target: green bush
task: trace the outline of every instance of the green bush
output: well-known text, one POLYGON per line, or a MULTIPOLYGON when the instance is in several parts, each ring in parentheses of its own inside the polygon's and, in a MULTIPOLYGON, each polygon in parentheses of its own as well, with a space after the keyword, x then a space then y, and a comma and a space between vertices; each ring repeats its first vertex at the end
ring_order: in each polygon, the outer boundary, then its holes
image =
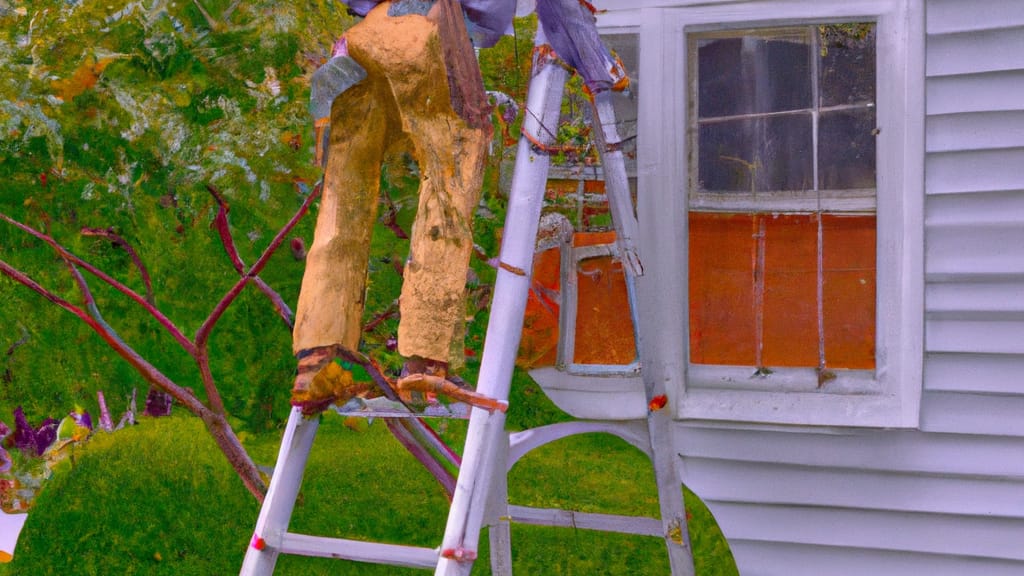
MULTIPOLYGON (((42 493, 27 522, 12 564, 0 567, 0 576, 88 575, 126 574, 203 576, 237 573, 259 510, 196 419, 188 417, 143 420, 138 426, 113 434, 99 434, 69 459, 42 493)), ((292 531, 326 536, 366 539, 433 547, 439 544, 446 520, 447 501, 438 483, 394 441, 380 421, 361 434, 343 427, 341 418, 325 416, 306 470, 306 478, 292 521, 292 531)), ((560 440, 528 454, 510 474, 510 498, 513 503, 628 514, 657 514, 657 503, 651 470, 641 452, 607 435, 587 435, 560 440)), ((579 530, 514 525, 512 535, 514 568, 518 574, 666 574, 667 560, 661 539, 579 530)), ((731 576, 737 574, 729 552, 709 513, 694 499, 688 498, 697 568, 700 576, 731 576)), ((325 559, 282 556, 276 575, 420 574, 424 572, 325 559)), ((256 460, 267 464, 276 458, 278 436, 266 435, 246 441, 256 460)), ((474 573, 489 575, 486 538, 474 573)), ((464 435, 465 422, 455 421, 448 425, 449 441, 464 435)))

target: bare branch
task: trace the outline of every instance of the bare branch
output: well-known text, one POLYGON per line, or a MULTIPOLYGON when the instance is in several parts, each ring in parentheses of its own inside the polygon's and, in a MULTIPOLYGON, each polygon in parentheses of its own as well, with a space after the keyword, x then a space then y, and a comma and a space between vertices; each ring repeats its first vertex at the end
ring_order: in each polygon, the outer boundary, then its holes
POLYGON ((266 265, 272 255, 299 221, 306 213, 314 200, 319 196, 322 182, 318 182, 299 209, 278 233, 253 265, 225 295, 215 307, 196 333, 195 342, 197 349, 205 348, 209 335, 216 323, 241 292, 249 281, 258 275, 266 265))
POLYGON ((364 325, 363 330, 365 332, 371 332, 381 324, 389 319, 399 315, 398 300, 396 299, 382 312, 376 315, 368 322, 364 325))
MULTIPOLYGON (((211 226, 216 229, 224 247, 234 268, 240 275, 244 275, 245 266, 238 253, 230 228, 227 216, 230 209, 222 194, 215 186, 208 184, 207 189, 214 198, 218 205, 218 211, 211 226)), ((291 310, 277 292, 275 291, 260 278, 254 276, 253 281, 259 290, 265 294, 290 330, 293 324, 293 314, 291 310)))
POLYGON ((241 260, 229 227, 227 216, 229 211, 229 207, 219 190, 210 183, 205 186, 214 198, 218 205, 218 211, 211 226, 216 229, 224 247, 236 271, 240 274, 244 274, 244 264, 241 260))
POLYGON ((255 277, 251 280, 259 290, 264 293, 271 303, 290 331, 293 327, 294 314, 282 297, 259 277, 255 277))
POLYGON ((72 313, 92 328, 116 353, 127 361, 148 381, 170 393, 190 410, 194 412, 206 410, 205 406, 192 394, 169 379, 119 338, 107 330, 105 322, 98 321, 83 309, 54 294, 14 267, 0 259, 0 271, 21 284, 36 292, 52 303, 72 313))
POLYGON ((198 415, 205 408, 199 400, 187 389, 178 385, 162 374, 152 365, 147 362, 119 336, 115 329, 107 323, 100 312, 86 280, 79 269, 72 262, 65 260, 76 283, 83 296, 88 315, 92 321, 88 324, 120 355, 131 363, 141 375, 153 384, 166 392, 198 415), (138 362, 132 360, 137 358, 138 362))
POLYGON ((86 236, 96 236, 105 238, 109 240, 115 245, 125 250, 140 273, 143 282, 146 288, 146 301, 150 304, 155 306, 155 302, 151 280, 147 269, 138 255, 128 242, 117 234, 111 229, 83 228, 80 233, 86 236))
POLYGON ((70 252, 50 236, 0 213, 0 219, 8 223, 51 246, 63 259, 70 261, 106 283, 131 299, 144 308, 157 322, 161 324, 176 341, 191 355, 195 355, 195 346, 172 321, 168 318, 153 305, 135 291, 70 252))

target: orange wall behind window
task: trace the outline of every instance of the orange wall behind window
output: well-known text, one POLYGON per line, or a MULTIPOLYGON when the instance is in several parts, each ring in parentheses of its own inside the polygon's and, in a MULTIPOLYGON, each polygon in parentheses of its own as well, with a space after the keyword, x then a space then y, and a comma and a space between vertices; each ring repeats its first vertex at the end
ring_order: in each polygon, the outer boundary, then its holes
MULTIPOLYGON (((760 367, 816 367, 819 363, 818 287, 818 249, 817 214, 691 213, 689 220, 690 355, 692 363, 756 366, 760 346, 760 367), (758 235, 764 233, 763 270, 758 265, 758 235), (764 274, 762 298, 757 298, 757 274, 764 274)), ((822 215, 822 310, 825 366, 829 368, 874 369, 875 311, 875 216, 822 215)))
MULTIPOLYGON (((636 360, 634 334, 624 273, 621 263, 609 256, 581 261, 577 273, 577 306, 574 363, 625 365, 636 360)), ((536 254, 534 260, 531 288, 526 307, 522 336, 517 363, 526 368, 554 365, 557 359, 558 327, 561 292, 559 250, 555 248, 536 254)), ((586 246, 614 243, 615 232, 576 232, 573 238, 574 246, 586 246)))

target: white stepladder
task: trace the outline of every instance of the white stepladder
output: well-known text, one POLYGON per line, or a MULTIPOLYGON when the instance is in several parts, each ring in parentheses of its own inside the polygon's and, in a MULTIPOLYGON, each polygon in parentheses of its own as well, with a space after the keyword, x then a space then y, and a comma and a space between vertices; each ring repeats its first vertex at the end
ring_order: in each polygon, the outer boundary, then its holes
MULTIPOLYGON (((273 476, 240 572, 241 576, 270 576, 279 554, 331 557, 356 561, 435 570, 435 576, 468 576, 476 559, 481 528, 490 527, 492 569, 495 575, 511 575, 510 525, 511 521, 658 536, 665 538, 673 576, 690 576, 694 573, 675 452, 669 449, 671 410, 647 410, 650 400, 665 395, 663 383, 646 381, 639 396, 643 413, 620 421, 576 421, 510 434, 505 431, 505 412, 472 408, 463 456, 441 546, 431 548, 288 533, 288 527, 319 420, 305 418, 294 408, 286 428, 273 476), (509 506, 507 495, 507 472, 529 449, 578 433, 605 432, 617 435, 644 452, 652 461, 659 495, 661 520, 509 506)), ((521 333, 550 159, 535 143, 550 144, 559 120, 567 70, 537 50, 523 123, 524 135, 519 142, 490 317, 483 351, 477 392, 507 403, 521 333)), ((609 95, 606 91, 595 96, 595 111, 603 130, 596 131, 617 238, 617 255, 623 263, 629 286, 643 271, 634 246, 637 228, 609 95)), ((545 45, 543 30, 538 27, 536 46, 545 45)))

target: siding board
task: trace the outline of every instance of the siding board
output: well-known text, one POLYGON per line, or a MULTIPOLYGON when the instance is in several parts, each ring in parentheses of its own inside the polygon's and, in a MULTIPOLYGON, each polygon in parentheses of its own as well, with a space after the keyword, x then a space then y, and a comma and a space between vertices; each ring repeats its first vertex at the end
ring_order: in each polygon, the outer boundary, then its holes
POLYGON ((930 195, 935 194, 1019 190, 1022 183, 1021 168, 1024 164, 1024 148, 944 153, 931 153, 926 156, 926 193, 930 195))
POLYGON ((951 316, 975 313, 1008 313, 1013 316, 1024 312, 1024 279, 1018 281, 986 282, 968 281, 937 283, 933 282, 926 286, 926 309, 931 313, 939 313, 951 316))
POLYGON ((773 541, 826 546, 842 546, 869 549, 985 557, 1005 560, 1024 561, 1024 547, 1020 536, 1024 533, 1024 519, 1015 519, 939 514, 925 514, 853 509, 740 504, 736 503, 706 502, 726 537, 755 540, 760 539, 773 541), (772 526, 770 533, 764 530, 764 526, 772 526))
POLYGON ((1001 320, 995 319, 985 320, 933 319, 926 321, 925 342, 927 352, 955 352, 1005 354, 1024 354, 1024 320, 1001 320))
POLYGON ((977 112, 935 115, 929 116, 926 121, 926 152, 943 152, 1024 147, 1024 111, 999 111, 997 112, 977 112))
POLYGON ((1024 26, 1024 4, 1018 0, 972 0, 968 2, 961 0, 929 0, 926 13, 926 28, 930 34, 953 33, 971 31, 980 31, 1005 27, 1024 26))
POLYGON ((1024 356, 1011 355, 950 353, 929 353, 925 360, 925 389, 929 391, 948 392, 970 392, 1000 394, 1024 394, 1024 356))
POLYGON ((984 225, 993 224, 1016 224, 1024 226, 1024 188, 1019 190, 933 195, 927 198, 925 208, 925 226, 959 225, 974 224, 984 225))
POLYGON ((1024 273, 1024 225, 1010 223, 996 225, 928 226, 927 230, 925 270, 929 274, 984 274, 1011 275, 1024 273))
POLYGON ((750 426, 743 430, 735 425, 709 426, 679 424, 675 429, 674 445, 684 458, 683 469, 687 471, 686 458, 710 458, 727 459, 752 464, 771 463, 828 468, 852 468, 864 471, 895 472, 926 475, 973 475, 984 477, 1024 478, 1024 439, 1004 436, 985 437, 969 435, 862 429, 783 428, 774 430, 750 426))
POLYGON ((929 34, 927 42, 926 75, 930 77, 959 74, 1006 70, 1018 70, 1024 68, 1024 27, 1017 27, 993 29, 949 34, 929 34))
POLYGON ((1017 70, 970 74, 931 78, 926 81, 926 109, 928 115, 972 112, 1024 110, 1024 98, 1019 97, 1024 91, 1024 72, 1017 70))
POLYGON ((686 462, 687 485, 706 501, 799 506, 854 508, 922 513, 932 513, 1011 518, 1024 518, 1024 490, 1003 478, 981 478, 971 475, 924 475, 912 473, 865 471, 853 468, 831 468, 785 465, 775 463, 751 464, 722 459, 688 458, 686 462), (986 494, 987 498, 965 498, 965 494, 986 494))
POLYGON ((997 560, 951 555, 927 554, 873 550, 845 546, 841 547, 818 546, 773 542, 763 542, 737 538, 729 541, 740 573, 744 576, 868 576, 1020 576, 1024 571, 1024 563, 1010 560, 997 560))
MULTIPOLYGON (((926 392, 922 399, 921 422, 921 430, 928 432, 952 432, 966 434, 1011 436, 1024 437, 1024 395, 1007 395, 947 392, 926 392)), ((1024 481, 1017 488, 1024 493, 1024 481)), ((1024 458, 1023 450, 1016 458, 1024 458)))

